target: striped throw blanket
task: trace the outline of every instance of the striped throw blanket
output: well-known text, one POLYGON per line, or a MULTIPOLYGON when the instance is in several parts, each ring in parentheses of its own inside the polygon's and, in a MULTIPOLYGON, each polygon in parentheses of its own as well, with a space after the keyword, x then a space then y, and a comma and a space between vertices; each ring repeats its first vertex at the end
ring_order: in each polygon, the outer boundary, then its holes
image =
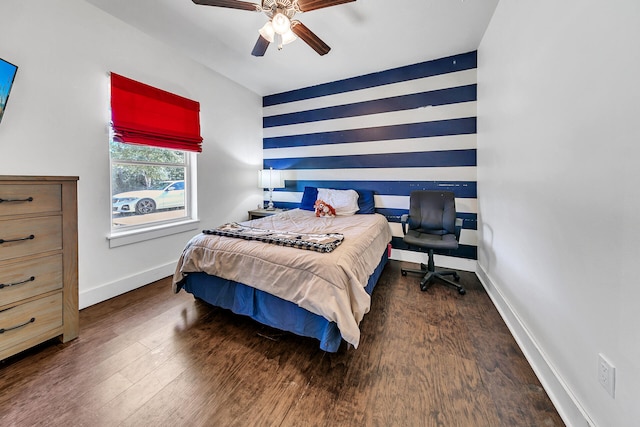
POLYGON ((237 223, 228 223, 215 228, 203 230, 203 234, 217 235, 221 236, 239 238, 247 240, 254 240, 283 246, 315 251, 325 253, 331 252, 342 243, 344 238, 343 234, 335 233, 318 234, 271 230, 248 226, 237 223))

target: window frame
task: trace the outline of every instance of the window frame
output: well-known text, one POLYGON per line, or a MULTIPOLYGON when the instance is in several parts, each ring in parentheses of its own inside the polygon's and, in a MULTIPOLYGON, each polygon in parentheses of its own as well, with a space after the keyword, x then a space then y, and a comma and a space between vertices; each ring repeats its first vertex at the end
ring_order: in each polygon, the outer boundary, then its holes
MULTIPOLYGON (((146 224, 125 227, 114 231, 113 224, 112 199, 113 195, 113 178, 114 162, 109 149, 109 163, 110 167, 109 174, 110 179, 109 188, 109 212, 110 231, 107 237, 110 248, 114 248, 145 241, 194 230, 198 229, 200 223, 197 213, 197 153, 189 151, 183 151, 185 155, 185 183, 186 187, 185 196, 185 217, 161 221, 157 221, 146 224)), ((156 166, 157 163, 150 163, 156 166)))

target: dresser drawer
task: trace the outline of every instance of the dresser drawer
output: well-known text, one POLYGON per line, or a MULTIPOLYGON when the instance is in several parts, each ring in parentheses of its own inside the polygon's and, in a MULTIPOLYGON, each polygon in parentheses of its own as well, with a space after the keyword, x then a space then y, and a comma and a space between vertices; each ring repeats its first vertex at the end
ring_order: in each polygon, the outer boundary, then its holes
POLYGON ((62 292, 56 294, 29 302, 0 312, 0 332, 0 353, 12 347, 21 345, 21 343, 36 339, 49 331, 59 329, 62 325, 62 292))
POLYGON ((62 263, 62 254, 57 254, 51 256, 31 259, 24 261, 9 263, 5 262, 0 264, 0 306, 7 305, 28 298, 51 291, 62 288, 63 284, 62 263))
POLYGON ((45 184, 41 185, 27 184, 9 184, 0 186, 0 216, 27 214, 50 212, 57 212, 61 210, 61 186, 56 184, 45 184))
POLYGON ((0 220, 0 261, 32 254, 62 249, 62 218, 58 216, 52 216, 50 217, 32 218, 8 220, 0 220))

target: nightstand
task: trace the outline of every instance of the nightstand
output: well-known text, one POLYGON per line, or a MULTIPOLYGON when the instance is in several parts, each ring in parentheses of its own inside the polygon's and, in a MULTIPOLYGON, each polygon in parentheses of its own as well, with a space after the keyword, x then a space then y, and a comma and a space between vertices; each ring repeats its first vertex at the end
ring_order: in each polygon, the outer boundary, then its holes
POLYGON ((248 211, 248 214, 249 220, 266 217, 269 216, 279 213, 284 212, 284 209, 277 209, 277 208, 273 210, 261 209, 256 209, 248 211))

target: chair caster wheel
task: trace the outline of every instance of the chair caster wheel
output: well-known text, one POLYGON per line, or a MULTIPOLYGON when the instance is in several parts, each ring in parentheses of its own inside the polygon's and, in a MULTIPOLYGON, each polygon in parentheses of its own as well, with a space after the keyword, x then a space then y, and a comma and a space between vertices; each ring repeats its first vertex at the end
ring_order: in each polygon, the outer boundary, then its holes
POLYGON ((466 290, 464 288, 460 288, 458 291, 460 295, 462 295, 466 294, 466 290))
POLYGON ((425 292, 427 289, 428 288, 426 284, 422 285, 422 283, 420 287, 421 291, 425 292))
POLYGON ((407 276, 407 272, 403 270, 401 272, 402 277, 403 276, 407 276))
POLYGON ((459 282, 460 278, 460 276, 456 273, 455 272, 453 276, 455 281, 458 282, 459 282))

